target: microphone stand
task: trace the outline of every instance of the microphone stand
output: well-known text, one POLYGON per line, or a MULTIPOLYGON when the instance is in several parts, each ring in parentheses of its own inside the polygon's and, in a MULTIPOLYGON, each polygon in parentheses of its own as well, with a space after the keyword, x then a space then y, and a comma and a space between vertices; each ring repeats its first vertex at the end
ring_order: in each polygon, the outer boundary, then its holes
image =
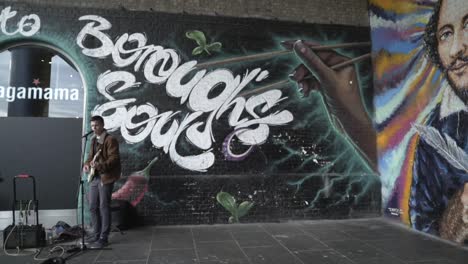
MULTIPOLYGON (((84 181, 82 176, 81 175, 80 180, 81 198, 80 203, 81 201, 81 224, 82 230, 81 243, 80 250, 83 251, 87 249, 87 247, 85 243, 85 237, 84 216, 84 194, 85 196, 84 189, 84 181)), ((90 133, 89 132, 83 136, 84 140, 84 144, 82 146, 82 153, 80 166, 80 170, 82 170, 84 165, 84 158, 87 144, 90 133)))

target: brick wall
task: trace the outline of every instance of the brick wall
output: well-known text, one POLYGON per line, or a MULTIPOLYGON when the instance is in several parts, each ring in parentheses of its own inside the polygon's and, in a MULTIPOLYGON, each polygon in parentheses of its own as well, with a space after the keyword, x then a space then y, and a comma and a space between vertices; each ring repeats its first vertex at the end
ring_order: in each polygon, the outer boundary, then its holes
MULTIPOLYGON (((280 41, 302 39, 328 44, 369 41, 369 28, 359 18, 366 18, 365 7, 351 6, 352 1, 319 2, 291 1, 287 4, 277 1, 200 1, 162 1, 157 7, 158 12, 149 11, 149 1, 126 1, 125 8, 99 9, 104 6, 118 7, 120 2, 62 1, 41 1, 36 5, 12 2, 10 4, 20 17, 32 12, 42 17, 40 34, 27 40, 59 46, 83 72, 87 89, 86 114, 88 119, 94 109, 111 101, 135 98, 136 102, 123 107, 116 130, 111 132, 120 141, 124 176, 116 185, 116 192, 132 180, 131 175, 144 168, 149 160, 160 157, 141 185, 129 188, 130 196, 145 224, 227 223, 228 214, 215 199, 220 191, 231 193, 238 201, 252 201, 255 207, 241 220, 247 222, 295 219, 344 218, 376 215, 380 214, 380 181, 354 148, 354 144, 331 123, 320 93, 304 96, 297 84, 288 77, 301 63, 294 53, 283 56, 209 68, 208 73, 223 69, 234 77, 243 78, 254 69, 259 68, 267 71, 267 78, 259 81, 251 81, 244 90, 250 90, 279 81, 288 82, 276 89, 284 97, 280 102, 261 104, 248 111, 243 108, 240 118, 254 119, 286 111, 293 115, 293 120, 268 125, 268 136, 264 142, 256 142, 250 154, 241 160, 236 160, 223 149, 223 143, 236 125, 229 125, 228 115, 234 111, 232 107, 211 125, 213 143, 209 149, 198 148, 184 138, 177 142, 177 149, 184 155, 200 154, 204 151, 213 153, 215 162, 204 171, 183 167, 173 155, 154 145, 149 137, 130 143, 129 137, 122 134, 122 126, 146 120, 144 115, 126 118, 131 107, 151 104, 159 109, 159 113, 171 111, 181 111, 174 119, 181 123, 185 115, 194 113, 185 101, 168 95, 166 83, 152 84, 140 70, 135 70, 133 64, 117 68, 110 55, 95 58, 83 55, 83 48, 77 45, 77 35, 88 21, 78 21, 79 16, 93 14, 107 19, 113 26, 105 33, 114 42, 125 33, 143 33, 148 43, 175 50, 182 63, 192 60, 205 62, 281 50, 280 41), (114 86, 109 92, 114 98, 105 97, 105 92, 97 90, 101 75, 108 72, 121 71, 134 76, 141 85, 137 88, 130 88, 120 94, 114 86), (194 29, 203 31, 208 42, 222 42, 222 50, 197 54, 192 53, 198 43, 187 37, 187 32, 194 29), (363 12, 358 14, 349 15, 354 8, 363 12), (214 17, 213 10, 221 11, 214 17), (262 110, 264 106, 272 109, 262 110)), ((372 74, 369 59, 353 65, 368 110, 372 115, 372 74)), ((343 49, 339 55, 357 57, 370 51, 370 45, 349 50, 343 49)), ((232 142, 231 149, 234 153, 243 153, 248 147, 236 137, 232 142)), ((0 47, 25 39, 0 36, 0 47)), ((90 48, 99 46, 99 41, 91 39, 82 43, 90 48)), ((210 99, 218 96, 223 90, 222 85, 209 94, 210 99)), ((375 138, 369 137, 365 143, 375 147, 375 138)), ((113 111, 102 112, 108 122, 113 111)), ((138 129, 147 126, 138 126, 129 133, 139 134, 138 129)), ((206 121, 209 114, 204 112, 204 116, 196 121, 206 121)), ((253 97, 245 96, 246 101, 253 97)))

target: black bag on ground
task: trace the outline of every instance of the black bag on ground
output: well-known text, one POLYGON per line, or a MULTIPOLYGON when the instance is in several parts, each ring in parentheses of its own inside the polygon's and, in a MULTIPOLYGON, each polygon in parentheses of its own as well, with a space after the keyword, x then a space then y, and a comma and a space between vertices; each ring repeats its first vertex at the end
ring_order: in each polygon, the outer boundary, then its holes
POLYGON ((80 225, 76 225, 72 227, 65 222, 61 221, 58 221, 56 225, 53 228, 56 235, 56 237, 53 242, 55 243, 58 242, 64 242, 70 240, 74 240, 81 237, 83 232, 81 227, 80 225))

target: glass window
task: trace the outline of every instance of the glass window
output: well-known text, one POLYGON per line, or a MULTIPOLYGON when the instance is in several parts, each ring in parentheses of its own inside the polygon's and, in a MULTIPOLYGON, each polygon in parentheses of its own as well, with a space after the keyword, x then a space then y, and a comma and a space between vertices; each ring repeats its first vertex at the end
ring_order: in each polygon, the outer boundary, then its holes
POLYGON ((48 48, 36 46, 21 46, 0 52, 0 117, 17 116, 29 116, 63 118, 83 118, 84 94, 83 82, 80 75, 76 69, 59 54, 55 51, 48 48))

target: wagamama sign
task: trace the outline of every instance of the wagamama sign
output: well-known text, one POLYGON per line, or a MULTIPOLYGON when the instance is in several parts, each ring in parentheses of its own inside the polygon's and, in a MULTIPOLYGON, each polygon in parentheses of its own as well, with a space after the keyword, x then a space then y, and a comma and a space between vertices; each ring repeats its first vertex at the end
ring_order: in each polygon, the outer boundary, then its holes
POLYGON ((8 102, 12 102, 18 99, 24 99, 49 100, 70 100, 75 101, 79 100, 79 89, 57 88, 52 88, 30 87, 11 87, 13 86, 6 87, 0 86, 0 99, 4 99, 8 102))

